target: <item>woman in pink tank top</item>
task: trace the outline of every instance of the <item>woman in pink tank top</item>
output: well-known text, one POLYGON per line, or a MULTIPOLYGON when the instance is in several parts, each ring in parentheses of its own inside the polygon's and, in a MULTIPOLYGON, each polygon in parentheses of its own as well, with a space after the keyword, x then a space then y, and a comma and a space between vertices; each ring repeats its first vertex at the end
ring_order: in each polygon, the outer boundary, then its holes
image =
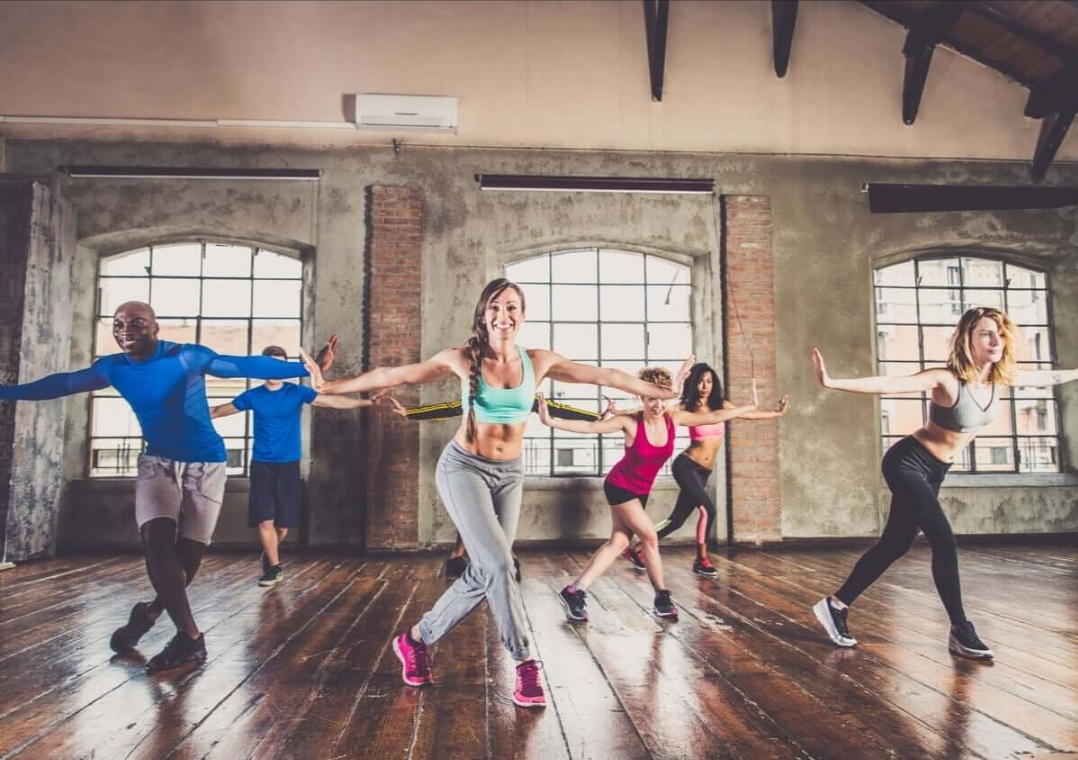
MULTIPOLYGON (((610 504, 613 524, 610 538, 592 556, 582 574, 558 594, 570 620, 587 620, 586 589, 605 572, 628 547, 634 533, 639 537, 649 579, 655 591, 654 612, 661 617, 677 618, 677 610, 664 583, 656 531, 645 510, 647 499, 658 472, 673 453, 675 425, 690 426, 720 423, 756 410, 754 387, 752 405, 697 413, 679 409, 667 409, 662 399, 641 397, 643 408, 635 414, 620 414, 595 422, 555 419, 550 416, 544 401, 540 399, 539 412, 541 422, 557 429, 580 433, 623 433, 625 440, 625 456, 611 470, 604 482, 604 491, 610 504)), ((665 388, 674 387, 670 372, 662 368, 645 368, 637 374, 640 379, 665 388)), ((679 373, 679 382, 683 380, 692 362, 691 357, 679 373)))

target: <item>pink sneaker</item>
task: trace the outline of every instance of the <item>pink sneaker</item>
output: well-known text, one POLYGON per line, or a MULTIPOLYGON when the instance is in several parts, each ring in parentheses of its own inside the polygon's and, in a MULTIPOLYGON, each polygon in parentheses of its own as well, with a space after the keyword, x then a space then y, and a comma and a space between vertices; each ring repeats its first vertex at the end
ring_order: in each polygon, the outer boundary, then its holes
POLYGON ((545 695, 539 675, 541 664, 533 659, 519 664, 516 670, 516 680, 513 698, 515 704, 522 707, 546 707, 545 695))
POLYGON ((402 676, 404 683, 410 686, 417 687, 433 682, 433 678, 429 664, 427 649, 425 643, 411 644, 407 631, 393 639, 393 650, 403 665, 402 676))
POLYGON ((622 552, 621 556, 629 561, 637 571, 642 571, 646 570, 646 566, 639 553, 639 550, 634 548, 628 548, 622 552))

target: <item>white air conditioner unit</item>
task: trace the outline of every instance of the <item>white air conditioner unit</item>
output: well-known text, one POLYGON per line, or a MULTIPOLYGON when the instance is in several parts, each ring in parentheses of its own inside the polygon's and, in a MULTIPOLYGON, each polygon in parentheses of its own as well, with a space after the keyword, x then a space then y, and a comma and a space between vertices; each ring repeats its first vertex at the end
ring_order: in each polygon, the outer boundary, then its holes
POLYGON ((395 128, 455 131, 457 127, 457 98, 432 96, 357 94, 355 105, 355 123, 358 128, 395 128))

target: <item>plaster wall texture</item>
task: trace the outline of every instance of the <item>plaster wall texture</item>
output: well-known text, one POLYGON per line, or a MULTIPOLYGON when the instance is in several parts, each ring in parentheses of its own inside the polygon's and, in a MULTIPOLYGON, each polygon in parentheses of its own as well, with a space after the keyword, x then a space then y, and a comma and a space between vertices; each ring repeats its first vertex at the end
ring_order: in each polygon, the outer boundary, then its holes
MULTIPOLYGON (((312 299, 307 329, 310 345, 336 330, 343 337, 338 372, 351 375, 361 369, 365 188, 376 184, 419 187, 424 203, 422 303, 418 309, 424 357, 467 338, 475 296, 509 262, 534 253, 584 246, 606 246, 665 255, 693 265, 696 354, 722 368, 722 308, 715 209, 710 197, 569 193, 495 193, 478 191, 474 173, 714 177, 716 194, 768 195, 772 208, 778 390, 791 393, 792 409, 779 426, 782 532, 785 538, 866 536, 878 533, 888 496, 880 475, 877 403, 870 397, 821 390, 815 383, 808 352, 818 345, 834 375, 875 374, 872 269, 919 252, 982 251, 1049 271, 1058 364, 1078 366, 1078 240, 1075 210, 870 215, 860 186, 866 181, 968 184, 1026 184, 1023 163, 629 152, 462 149, 405 146, 398 154, 386 146, 327 151, 8 140, 8 171, 47 172, 67 163, 317 168, 323 173, 318 185, 237 181, 76 180, 63 190, 79 214, 75 324, 88 319, 89 257, 159 235, 203 234, 274 243, 299 251, 310 263, 312 299)), ((1068 473, 1031 479, 997 478, 993 487, 972 487, 953 475, 944 492, 957 533, 1078 531, 1074 483, 1074 431, 1078 430, 1078 389, 1066 386, 1060 392, 1068 473)), ((360 429, 340 416, 313 414, 310 438, 311 544, 355 544, 361 525, 362 493, 356 480, 360 429)), ((605 502, 595 483, 569 480, 526 486, 521 541, 600 537, 609 529, 605 502)), ((433 486, 433 465, 455 428, 451 422, 421 423, 418 545, 451 540, 453 534, 433 486)), ((72 366, 84 366, 90 331, 80 331, 72 339, 72 366)), ((457 395, 452 383, 423 387, 423 403, 457 395)), ((82 499, 74 488, 64 510, 113 507, 82 499)), ((726 506, 722 468, 711 478, 721 515, 726 506)), ((672 505, 673 495, 655 496, 650 512, 658 518, 672 505)), ((1078 181, 1078 168, 1057 167, 1059 184, 1078 181)), ((86 422, 71 414, 67 439, 77 440, 86 422)))

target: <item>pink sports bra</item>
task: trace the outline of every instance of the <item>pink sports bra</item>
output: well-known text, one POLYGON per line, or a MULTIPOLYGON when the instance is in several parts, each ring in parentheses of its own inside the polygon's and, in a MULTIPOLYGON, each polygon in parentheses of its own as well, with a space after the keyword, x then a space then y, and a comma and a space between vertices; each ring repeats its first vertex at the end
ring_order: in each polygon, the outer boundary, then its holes
POLYGON ((719 422, 710 424, 689 427, 689 435, 691 441, 695 441, 707 439, 721 439, 725 433, 725 422, 719 422))

